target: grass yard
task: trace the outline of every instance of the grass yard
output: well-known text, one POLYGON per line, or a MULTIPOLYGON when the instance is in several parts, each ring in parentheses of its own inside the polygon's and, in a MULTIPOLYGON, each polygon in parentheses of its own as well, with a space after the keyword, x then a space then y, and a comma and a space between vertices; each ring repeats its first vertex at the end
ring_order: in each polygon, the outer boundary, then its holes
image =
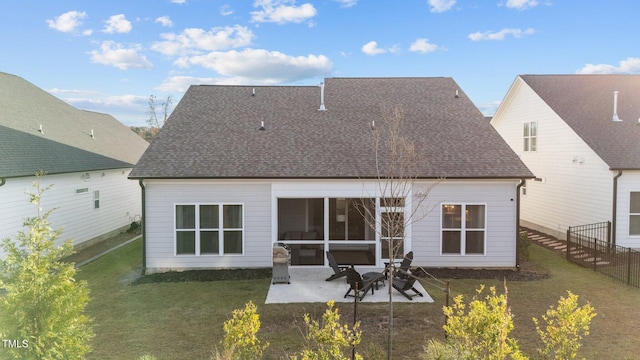
MULTIPOLYGON (((87 280, 91 289, 91 299, 87 311, 94 319, 96 336, 89 359, 134 359, 147 353, 162 359, 209 359, 211 352, 219 343, 223 334, 222 325, 230 316, 233 309, 241 308, 251 299, 258 307, 262 324, 259 337, 271 343, 264 358, 281 359, 301 349, 304 343, 302 315, 306 312, 320 316, 326 308, 326 304, 263 304, 271 279, 234 280, 207 282, 181 282, 129 285, 123 279, 140 266, 141 241, 137 240, 81 268, 78 277, 87 280)), ((533 265, 550 273, 549 279, 534 281, 516 281, 508 283, 510 304, 515 317, 515 329, 511 334, 520 341, 521 348, 530 356, 534 357, 538 339, 531 317, 539 317, 568 290, 580 296, 580 302, 590 301, 598 314, 592 322, 591 333, 586 339, 579 355, 588 359, 640 359, 640 289, 628 287, 604 276, 568 263, 554 253, 537 246, 531 246, 533 265)), ((427 339, 434 337, 442 339, 444 293, 426 283, 425 288, 435 300, 434 304, 394 304, 395 317, 394 359, 416 359, 427 339)), ((386 304, 362 303, 357 307, 363 330, 363 342, 357 350, 367 359, 385 359, 387 312, 386 304)), ((495 286, 502 292, 502 280, 451 280, 452 295, 463 294, 468 301, 479 285, 495 286)), ((352 305, 338 304, 344 322, 350 322, 353 316, 352 305)))

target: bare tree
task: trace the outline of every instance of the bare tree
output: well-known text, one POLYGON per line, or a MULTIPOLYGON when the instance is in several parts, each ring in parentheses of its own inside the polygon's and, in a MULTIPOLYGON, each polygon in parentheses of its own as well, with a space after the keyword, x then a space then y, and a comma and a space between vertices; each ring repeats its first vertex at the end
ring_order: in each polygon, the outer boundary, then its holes
MULTIPOLYGON (((436 179, 430 182, 421 189, 418 189, 419 169, 424 166, 426 160, 424 147, 420 147, 407 137, 402 135, 403 114, 402 109, 396 108, 389 111, 383 111, 382 124, 371 123, 374 149, 376 173, 376 191, 380 198, 380 207, 385 210, 380 212, 380 227, 376 226, 376 207, 370 205, 370 199, 362 199, 362 205, 358 207, 369 226, 376 231, 381 241, 383 259, 388 254, 389 263, 386 269, 391 284, 396 272, 396 261, 404 258, 405 230, 412 224, 424 218, 433 210, 433 206, 429 207, 424 204, 430 192, 442 179, 436 179)), ((388 286, 389 301, 388 306, 389 327, 388 336, 388 359, 392 359, 393 334, 394 330, 393 317, 393 286, 388 286)))
POLYGON ((147 121, 148 127, 144 127, 132 128, 133 131, 137 133, 148 141, 152 141, 158 133, 160 129, 168 119, 171 109, 173 103, 173 99, 171 95, 169 95, 159 103, 157 98, 154 94, 149 96, 147 112, 148 117, 147 121), (157 113, 161 112, 160 115, 157 113))

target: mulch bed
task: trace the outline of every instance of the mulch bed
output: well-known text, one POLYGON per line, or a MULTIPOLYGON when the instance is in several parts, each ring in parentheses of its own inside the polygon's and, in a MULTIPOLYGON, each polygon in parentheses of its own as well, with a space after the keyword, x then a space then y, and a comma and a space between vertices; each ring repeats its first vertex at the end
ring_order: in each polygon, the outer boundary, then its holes
POLYGON ((272 278, 272 268, 257 268, 255 269, 231 269, 209 270, 196 270, 173 272, 158 273, 145 275, 132 282, 133 285, 149 283, 187 282, 185 281, 200 282, 238 280, 261 279, 272 278))
MULTIPOLYGON (((143 276, 136 279, 131 283, 135 285, 149 283, 184 282, 188 281, 199 282, 235 280, 262 279, 272 278, 272 273, 271 268, 257 268, 255 269, 231 269, 209 270, 195 270, 175 272, 156 273, 143 276)), ((519 271, 504 269, 461 269, 429 268, 425 269, 429 274, 439 279, 490 279, 514 281, 533 281, 545 279, 549 277, 548 273, 535 269, 528 269, 526 265, 519 271)), ((428 277, 421 269, 414 269, 413 272, 417 277, 428 277)))

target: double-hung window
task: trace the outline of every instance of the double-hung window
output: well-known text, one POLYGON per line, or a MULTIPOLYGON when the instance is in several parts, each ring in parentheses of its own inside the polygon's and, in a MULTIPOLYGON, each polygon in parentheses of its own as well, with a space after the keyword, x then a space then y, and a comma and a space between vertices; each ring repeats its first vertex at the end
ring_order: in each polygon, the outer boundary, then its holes
POLYGON ((239 204, 177 204, 175 208, 175 241, 176 255, 216 255, 243 254, 243 206, 239 204))
POLYGON ((442 204, 441 211, 442 224, 441 237, 441 248, 442 254, 453 255, 481 255, 485 254, 486 235, 486 205, 480 204, 442 204))
POLYGON ((523 145, 523 150, 526 152, 533 152, 537 151, 537 122, 524 122, 523 133, 524 140, 523 145))
POLYGON ((634 236, 640 236, 640 192, 630 192, 630 199, 629 222, 629 235, 634 236))

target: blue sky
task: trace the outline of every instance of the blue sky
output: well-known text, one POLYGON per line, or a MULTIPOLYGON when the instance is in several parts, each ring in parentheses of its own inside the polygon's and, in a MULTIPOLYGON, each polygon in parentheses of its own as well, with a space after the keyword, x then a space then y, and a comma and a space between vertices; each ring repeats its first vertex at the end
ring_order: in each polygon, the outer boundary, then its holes
POLYGON ((326 77, 452 77, 484 114, 491 116, 518 74, 640 73, 639 0, 255 0, 233 1, 199 0, 154 0, 66 1, 4 0, 0 17, 0 71, 20 76, 78 108, 109 113, 127 125, 143 125, 147 118, 146 112, 149 95, 165 98, 170 95, 178 102, 190 84, 317 85, 326 77))

